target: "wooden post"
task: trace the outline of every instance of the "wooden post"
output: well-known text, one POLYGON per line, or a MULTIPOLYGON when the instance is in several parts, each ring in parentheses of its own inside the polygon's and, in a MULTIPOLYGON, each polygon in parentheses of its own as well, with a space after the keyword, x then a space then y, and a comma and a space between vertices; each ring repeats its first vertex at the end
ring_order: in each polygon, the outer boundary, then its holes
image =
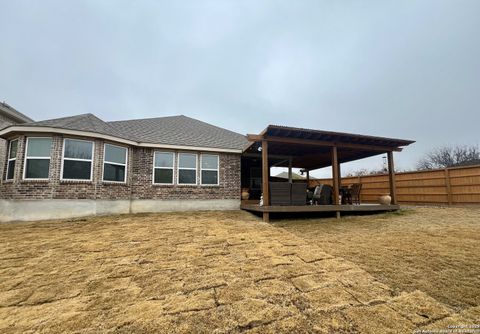
MULTIPOLYGON (((264 140, 262 142, 262 188, 263 202, 263 206, 267 207, 270 205, 269 186, 269 173, 268 150, 268 142, 264 140)), ((269 222, 269 212, 263 212, 263 222, 269 222)))
POLYGON ((292 183, 292 159, 290 156, 289 160, 288 173, 288 177, 289 183, 292 183))
MULTIPOLYGON (((339 178, 338 171, 339 173, 337 147, 333 145, 332 150, 332 175, 334 198, 334 205, 339 205, 339 178)), ((337 211, 336 214, 337 218, 340 218, 340 211, 337 211)))
POLYGON ((338 179, 339 189, 340 189, 342 185, 341 180, 342 179, 341 176, 341 165, 339 161, 338 163, 338 179))
POLYGON ((445 176, 446 188, 448 203, 450 205, 452 205, 453 201, 452 197, 453 198, 451 189, 451 185, 449 169, 447 168, 445 168, 445 176))
POLYGON ((390 191, 390 195, 392 200, 391 203, 395 205, 397 204, 396 189, 395 178, 394 161, 393 157, 393 153, 394 152, 391 151, 387 152, 388 160, 389 180, 390 191))
POLYGON ((309 170, 306 170, 306 175, 307 187, 311 186, 309 185, 310 179, 309 174, 309 170))

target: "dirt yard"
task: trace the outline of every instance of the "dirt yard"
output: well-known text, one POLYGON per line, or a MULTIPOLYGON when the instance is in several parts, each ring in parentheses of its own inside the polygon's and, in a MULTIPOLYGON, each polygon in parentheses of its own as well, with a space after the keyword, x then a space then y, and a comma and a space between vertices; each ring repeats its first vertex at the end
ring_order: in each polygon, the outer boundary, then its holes
POLYGON ((480 209, 417 209, 400 215, 348 217, 338 221, 329 219, 291 220, 269 225, 244 212, 221 212, 120 216, 45 222, 0 224, 0 333, 46 332, 185 333, 411 333, 417 329, 445 329, 451 325, 480 324, 480 260, 479 256, 480 209))

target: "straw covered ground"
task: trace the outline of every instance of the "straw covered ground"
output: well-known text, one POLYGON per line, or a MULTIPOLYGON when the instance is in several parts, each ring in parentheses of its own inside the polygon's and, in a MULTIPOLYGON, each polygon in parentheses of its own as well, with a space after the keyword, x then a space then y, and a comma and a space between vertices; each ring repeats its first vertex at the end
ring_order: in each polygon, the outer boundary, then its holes
POLYGON ((258 218, 240 211, 112 216, 59 221, 0 224, 0 333, 26 332, 200 333, 410 333, 417 329, 444 329, 454 325, 472 325, 480 323, 480 306, 479 242, 480 222, 478 209, 421 209, 396 214, 342 218, 338 221, 330 219, 285 220, 270 224, 261 223, 258 218))

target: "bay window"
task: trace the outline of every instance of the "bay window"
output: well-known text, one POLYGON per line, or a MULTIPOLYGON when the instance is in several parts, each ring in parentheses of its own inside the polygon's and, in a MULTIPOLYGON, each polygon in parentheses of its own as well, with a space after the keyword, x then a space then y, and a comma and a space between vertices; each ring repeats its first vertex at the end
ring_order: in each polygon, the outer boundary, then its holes
POLYGON ((15 169, 17 152, 18 146, 18 139, 14 139, 16 140, 11 140, 9 144, 7 167, 6 176, 6 180, 12 180, 14 177, 14 173, 15 169))
POLYGON ((127 155, 128 149, 124 147, 108 144, 104 144, 104 156, 103 177, 103 181, 118 182, 125 183, 126 181, 127 155))
POLYGON ((24 169, 24 179, 38 179, 45 180, 49 178, 49 173, 52 139, 43 137, 28 137, 26 143, 26 149, 24 169))
POLYGON ((93 163, 94 142, 90 141, 71 139, 64 139, 62 166, 62 180, 85 180, 92 181, 93 163))

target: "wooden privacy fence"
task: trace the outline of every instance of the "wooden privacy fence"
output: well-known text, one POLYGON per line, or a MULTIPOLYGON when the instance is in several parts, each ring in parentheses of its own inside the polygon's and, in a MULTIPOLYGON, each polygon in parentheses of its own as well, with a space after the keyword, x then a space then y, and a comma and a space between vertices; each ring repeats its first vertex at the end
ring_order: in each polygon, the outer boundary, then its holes
MULTIPOLYGON (((436 170, 421 171, 396 173, 396 184, 397 202, 407 204, 480 204, 480 165, 458 167, 436 170)), ((343 177, 341 183, 343 185, 348 185, 354 183, 362 183, 361 200, 364 202, 377 202, 380 195, 385 194, 389 194, 389 183, 388 174, 383 175, 377 175, 353 177, 343 177)), ((314 179, 310 181, 309 186, 314 186, 321 183, 326 184, 332 184, 332 179, 314 179)))

